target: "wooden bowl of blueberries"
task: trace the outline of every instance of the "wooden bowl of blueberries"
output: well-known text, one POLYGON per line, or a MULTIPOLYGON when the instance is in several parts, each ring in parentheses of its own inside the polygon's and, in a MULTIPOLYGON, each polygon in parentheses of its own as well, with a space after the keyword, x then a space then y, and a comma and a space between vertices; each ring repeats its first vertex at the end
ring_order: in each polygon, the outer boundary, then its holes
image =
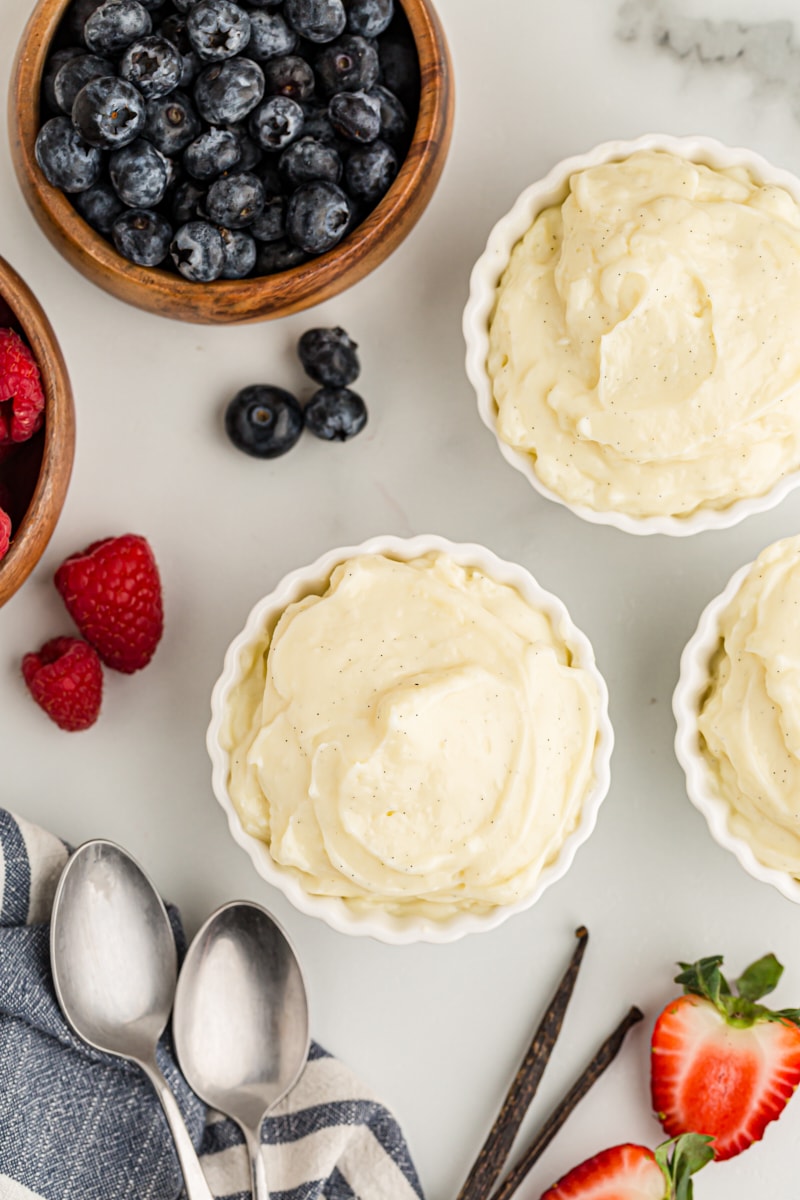
POLYGON ((53 532, 63 506, 73 464, 75 437, 74 405, 68 373, 52 327, 36 297, 10 264, 0 257, 0 605, 4 605, 19 588, 39 560, 53 532))
POLYGON ((36 219, 61 253, 89 279, 126 302, 171 318, 208 323, 234 323, 282 316, 316 304, 352 285, 389 256, 416 223, 433 194, 446 158, 453 121, 452 74, 443 30, 429 0, 39 0, 20 43, 11 85, 10 112, 12 151, 19 182, 36 219))

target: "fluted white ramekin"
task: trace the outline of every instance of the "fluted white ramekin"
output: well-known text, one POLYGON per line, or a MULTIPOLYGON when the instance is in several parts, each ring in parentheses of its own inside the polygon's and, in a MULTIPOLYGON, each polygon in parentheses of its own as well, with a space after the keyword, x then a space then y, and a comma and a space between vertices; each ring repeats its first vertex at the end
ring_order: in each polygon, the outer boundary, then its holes
POLYGON ((507 444, 498 436, 497 409, 487 365, 489 329, 499 283, 513 249, 541 211, 566 199, 572 174, 606 163, 624 160, 637 151, 661 149, 693 162, 719 169, 743 166, 756 182, 784 187, 800 206, 800 180, 749 149, 729 147, 707 136, 676 137, 668 134, 647 134, 633 140, 613 140, 598 145, 587 153, 570 157, 558 163, 546 176, 523 191, 509 212, 494 225, 485 250, 471 272, 469 297, 463 316, 467 374, 476 392, 480 417, 495 437, 502 456, 527 479, 539 494, 564 506, 583 519, 596 524, 611 525, 627 533, 683 536, 732 526, 752 514, 771 509, 800 484, 800 470, 784 475, 763 495, 736 500, 724 508, 701 507, 687 516, 662 516, 638 517, 625 513, 572 504, 542 482, 536 472, 532 455, 507 444))
POLYGON ((340 933, 370 936, 385 943, 452 942, 469 933, 493 929, 514 914, 532 906, 547 888, 567 872, 579 846, 588 839, 596 823, 599 807, 609 788, 613 733, 608 714, 608 694, 588 639, 572 622, 562 601, 542 588, 524 567, 502 560, 480 545, 452 543, 436 535, 422 535, 406 539, 389 536, 377 536, 359 545, 332 550, 307 567, 292 572, 252 608, 244 628, 228 647, 221 676, 214 687, 211 701, 212 717, 206 739, 212 763, 212 784, 215 795, 226 814, 233 838, 248 854, 258 874, 281 891, 299 911, 320 918, 340 933), (564 842, 556 858, 542 872, 533 891, 515 905, 499 906, 485 914, 463 913, 441 920, 415 916, 398 917, 382 912, 356 912, 340 898, 314 895, 305 890, 298 876, 273 860, 268 845, 245 831, 229 794, 230 756, 222 741, 221 732, 231 690, 241 680, 249 646, 264 641, 265 631, 271 629, 281 612, 289 605, 310 594, 322 594, 335 567, 351 557, 378 553, 402 561, 437 552, 446 554, 460 564, 478 568, 494 581, 513 586, 531 606, 545 612, 572 653, 574 663, 592 676, 599 697, 598 734, 593 761, 593 783, 584 801, 579 822, 564 842))

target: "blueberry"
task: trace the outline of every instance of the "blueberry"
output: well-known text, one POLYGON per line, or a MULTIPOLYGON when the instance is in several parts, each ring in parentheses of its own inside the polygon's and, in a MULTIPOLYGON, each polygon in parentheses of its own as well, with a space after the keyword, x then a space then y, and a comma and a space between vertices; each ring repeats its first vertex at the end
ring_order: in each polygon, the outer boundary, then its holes
POLYGON ((118 73, 122 78, 135 85, 147 100, 164 96, 176 89, 180 82, 184 66, 182 56, 174 45, 161 36, 153 35, 133 42, 125 51, 119 64, 118 73))
POLYGON ((265 61, 263 70, 265 81, 265 91, 267 95, 285 95, 300 102, 313 96, 315 82, 314 72, 306 60, 298 56, 289 55, 265 61))
POLYGON ((103 76, 112 77, 115 73, 114 65, 110 60, 100 56, 84 53, 80 57, 76 57, 63 64, 53 80, 53 93, 57 108, 71 116, 75 99, 83 87, 88 83, 103 76))
POLYGON ((249 59, 239 57, 214 64, 204 69, 196 81, 194 94, 196 104, 201 116, 211 125, 234 124, 244 119, 260 102, 264 94, 265 86, 264 74, 258 64, 249 59))
POLYGON ((329 106, 329 118, 334 129, 346 139, 364 144, 374 141, 378 137, 381 127, 380 102, 364 92, 341 92, 332 97, 329 106))
POLYGON ((186 15, 190 10, 199 0, 172 0, 173 8, 181 15, 186 15))
POLYGON ((53 112, 71 112, 70 108, 62 108, 56 97, 54 87, 55 78, 62 66, 72 59, 85 56, 85 51, 82 47, 73 46, 60 49, 51 54, 48 58, 42 80, 42 97, 47 107, 53 112))
POLYGON ((378 52, 382 84, 398 97, 409 112, 415 112, 418 104, 420 89, 419 61, 415 45, 409 32, 397 31, 392 30, 379 39, 378 52))
POLYGON ((99 232, 108 236, 115 220, 124 210, 124 206, 112 187, 104 181, 99 181, 87 190, 76 194, 73 201, 75 208, 87 223, 99 232))
POLYGON ((152 29, 152 21, 149 13, 140 0, 107 0, 93 11, 86 21, 83 32, 84 41, 89 49, 96 52, 114 56, 124 50, 132 42, 149 34, 152 29))
POLYGON ((210 128, 193 140, 184 152, 182 162, 188 174, 199 180, 206 181, 217 177, 237 164, 241 153, 240 143, 236 134, 229 130, 210 128))
POLYGON ((203 66, 202 62, 194 51, 191 51, 181 55, 181 72, 178 86, 182 88, 186 88, 193 83, 203 66))
POLYGON ((190 179, 183 179, 176 184, 169 197, 169 211, 175 225, 179 226, 203 216, 205 209, 205 190, 190 179))
POLYGON ((255 220, 263 211, 265 197, 263 183, 252 173, 233 173, 216 180, 209 188, 206 199, 206 212, 209 219, 218 225, 233 229, 245 228, 255 220))
POLYGON ((40 128, 35 145, 35 155, 39 166, 49 183, 67 193, 75 193, 87 190, 99 179, 102 167, 102 155, 100 150, 84 142, 67 116, 53 117, 40 128))
POLYGON ((224 279, 239 279, 248 276, 255 266, 257 249, 255 240, 249 232, 223 228, 219 230, 222 238, 225 258, 223 268, 220 277, 224 279))
POLYGON ((99 7, 103 0, 72 0, 67 8, 63 24, 63 32, 68 40, 80 41, 84 46, 83 35, 84 25, 89 16, 99 7))
POLYGON ((143 135, 156 146, 165 156, 172 157, 179 154, 201 133, 201 123, 189 98, 184 93, 176 91, 168 96, 149 101, 146 106, 146 118, 143 135))
POLYGON ((174 45, 182 55, 190 54, 191 48, 186 25, 186 16, 180 13, 172 13, 165 18, 155 32, 174 45))
POLYGON ((286 229, 285 222, 286 200, 282 195, 272 195, 266 199, 261 213, 248 228, 248 232, 258 241, 267 243, 279 241, 285 237, 286 229))
POLYGON ((283 4, 283 0, 247 0, 251 9, 262 9, 279 8, 283 4))
POLYGON ((410 123, 407 112, 398 97, 382 85, 376 85, 367 93, 378 101, 380 107, 381 125, 381 131, 380 136, 387 142, 396 147, 405 147, 408 141, 410 130, 410 123))
POLYGON ((161 215, 152 211, 133 208, 127 210, 118 217, 113 226, 112 233, 113 240, 118 252, 131 261, 139 265, 149 267, 158 265, 167 257, 172 236, 172 229, 168 221, 161 215))
POLYGON ((347 18, 342 0, 285 0, 284 9, 287 21, 301 36, 314 43, 326 43, 335 39, 344 31, 347 18))
POLYGON ((298 36, 288 25, 280 13, 274 13, 257 11, 250 14, 251 28, 251 35, 247 53, 259 62, 292 54, 298 43, 298 36))
POLYGON ((332 146, 309 137, 302 137, 284 150, 278 160, 281 176, 293 187, 298 187, 303 184, 321 180, 336 184, 342 176, 342 160, 336 149, 332 146))
POLYGON ((299 103, 289 97, 279 95, 270 97, 250 114, 248 127, 253 137, 262 148, 269 151, 280 151, 298 138, 303 129, 304 119, 303 110, 299 103))
POLYGON ((185 278, 194 282, 210 282, 220 277, 225 264, 225 252, 222 237, 216 227, 204 221, 196 220, 187 223, 178 229, 171 243, 170 252, 178 272, 185 278))
POLYGON ((115 151, 109 156, 109 172, 112 184, 123 203, 134 208, 151 208, 159 204, 165 194, 170 178, 170 163, 153 144, 141 138, 115 151))
POLYGON ((251 171, 261 163, 263 156, 261 148, 254 139, 241 132, 241 125, 238 129, 234 127, 231 131, 237 133, 240 146, 240 156, 237 162, 237 169, 241 171, 251 171))
POLYGON ((286 217, 287 232, 290 239, 303 250, 310 254, 321 254, 335 246, 347 231, 351 216, 351 206, 346 194, 336 184, 325 181, 317 181, 298 188, 289 199, 286 217))
POLYGON ((371 89, 378 80, 379 72, 378 51, 373 43, 359 36, 345 35, 337 41, 323 48, 315 57, 314 70, 322 94, 329 98, 339 91, 358 91, 371 89))
POLYGON ((313 137, 316 141, 321 141, 338 147, 342 141, 331 125, 328 114, 328 103, 313 97, 302 105, 304 116, 303 134, 313 137))
POLYGON ((328 328, 314 328, 305 332, 298 341, 297 352, 304 370, 313 380, 324 387, 338 389, 345 388, 357 379, 360 372, 360 366, 357 354, 357 345, 341 327, 328 328))
POLYGON ((79 134, 88 144, 105 149, 116 149, 127 145, 135 140, 143 131, 146 120, 146 105, 141 93, 130 82, 111 76, 102 76, 87 83, 76 96, 72 111, 72 121, 79 134))
POLYGON ((260 242, 257 248, 256 275, 266 275, 284 272, 300 265, 306 261, 308 256, 301 248, 295 245, 287 239, 282 239, 265 242, 260 242))
POLYGON ((317 437, 331 441, 345 441, 357 435, 367 424, 367 408, 361 396, 345 387, 323 387, 314 394, 304 409, 304 419, 306 428, 317 437))
POLYGON ((250 455, 261 458, 273 458, 284 454, 294 446, 300 437, 303 426, 303 412, 296 398, 285 389, 267 385, 252 385, 239 391, 228 404, 224 418, 226 433, 236 448, 250 455))
POLYGON ((244 50, 250 38, 250 20, 246 11, 230 0, 200 0, 190 10, 187 17, 187 31, 192 47, 204 61, 213 62, 232 58, 244 50))
POLYGON ((351 33, 367 37, 376 37, 386 31, 394 15, 394 5, 393 0, 345 0, 345 5, 347 12, 347 28, 351 33))
POLYGON ((355 199, 371 204, 377 202, 387 191, 397 174, 399 164, 396 155, 390 146, 381 140, 377 140, 370 145, 355 150, 348 158, 345 168, 345 185, 350 195, 355 199))

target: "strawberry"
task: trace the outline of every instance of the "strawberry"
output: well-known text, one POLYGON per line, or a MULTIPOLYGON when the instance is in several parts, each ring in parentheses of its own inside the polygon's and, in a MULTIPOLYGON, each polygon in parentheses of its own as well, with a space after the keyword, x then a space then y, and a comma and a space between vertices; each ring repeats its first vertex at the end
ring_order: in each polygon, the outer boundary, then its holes
POLYGON ((94 542, 84 551, 68 557, 55 572, 55 585, 82 634, 95 649, 106 665, 124 673, 132 673, 149 664, 163 633, 163 607, 160 577, 153 553, 146 539, 138 535, 127 534, 94 542))
POLYGON ((96 652, 85 642, 73 637, 58 637, 46 642, 38 652, 25 654, 22 661, 22 675, 35 701, 61 729, 75 731, 87 729, 97 720, 101 706, 103 682, 101 663, 96 652))
POLYGON ((726 1159, 739 1153, 761 1138, 768 1123, 778 1118, 800 1081, 800 1010, 772 1011, 757 1001, 775 988, 784 968, 771 953, 751 965, 731 988, 720 970, 723 960, 720 956, 705 958, 692 965, 681 963, 682 971, 674 981, 684 985, 685 994, 669 1004, 657 1019, 652 1036, 651 1089, 653 1107, 666 1133, 672 1137, 689 1130, 711 1135, 716 1159, 726 1159))
POLYGON ((543 1194, 540 1200, 691 1200, 693 1192, 691 1176, 715 1156, 707 1138, 692 1133, 661 1144, 654 1152, 644 1146, 628 1143, 606 1149, 571 1170, 543 1194))

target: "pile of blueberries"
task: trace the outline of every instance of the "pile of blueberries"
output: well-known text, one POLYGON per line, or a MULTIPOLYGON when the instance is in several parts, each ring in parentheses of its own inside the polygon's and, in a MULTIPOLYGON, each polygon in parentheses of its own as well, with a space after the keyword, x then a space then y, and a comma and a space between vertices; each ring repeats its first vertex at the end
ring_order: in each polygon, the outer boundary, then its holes
POLYGON ((392 182, 407 151, 419 103, 419 63, 407 19, 392 0, 72 0, 46 65, 42 88, 43 122, 36 141, 36 160, 48 181, 68 194, 81 216, 131 262, 148 267, 172 265, 185 278, 199 283, 281 272, 331 249, 375 207, 392 182))

